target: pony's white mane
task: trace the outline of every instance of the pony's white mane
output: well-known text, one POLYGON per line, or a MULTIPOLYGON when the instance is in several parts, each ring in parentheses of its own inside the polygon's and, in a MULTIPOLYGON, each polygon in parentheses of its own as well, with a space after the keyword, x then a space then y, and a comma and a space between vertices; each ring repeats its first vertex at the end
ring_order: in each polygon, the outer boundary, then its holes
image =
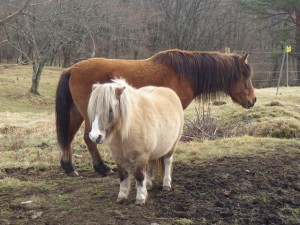
POLYGON ((134 96, 136 89, 131 86, 127 83, 125 79, 118 78, 112 80, 114 83, 122 87, 126 87, 125 88, 120 97, 120 114, 122 122, 121 125, 121 136, 122 140, 127 138, 129 133, 129 130, 131 125, 132 105, 133 101, 135 101, 134 96))
POLYGON ((93 90, 90 97, 87 110, 90 121, 92 123, 96 115, 98 115, 99 123, 104 124, 108 123, 109 114, 109 110, 112 109, 113 117, 115 119, 121 118, 120 128, 120 132, 122 140, 126 139, 128 137, 129 129, 131 125, 132 101, 134 101, 134 95, 135 89, 131 86, 123 79, 116 78, 111 81, 114 83, 98 84, 93 84, 93 90), (125 88, 120 96, 118 101, 116 94, 115 88, 125 88))

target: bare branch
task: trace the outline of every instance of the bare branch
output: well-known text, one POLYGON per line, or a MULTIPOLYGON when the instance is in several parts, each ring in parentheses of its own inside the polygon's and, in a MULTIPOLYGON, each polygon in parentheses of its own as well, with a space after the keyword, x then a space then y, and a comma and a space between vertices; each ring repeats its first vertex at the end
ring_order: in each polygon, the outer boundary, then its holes
POLYGON ((91 38, 93 45, 93 51, 92 49, 91 57, 95 57, 96 51, 96 46, 95 41, 92 34, 91 33, 90 31, 89 34, 91 38))
POLYGON ((15 12, 5 18, 0 20, 0 24, 3 24, 7 21, 18 15, 23 11, 21 10, 24 10, 30 1, 31 0, 26 0, 21 8, 19 9, 15 12))
POLYGON ((0 42, 0 46, 8 42, 8 40, 3 40, 1 41, 0 42))

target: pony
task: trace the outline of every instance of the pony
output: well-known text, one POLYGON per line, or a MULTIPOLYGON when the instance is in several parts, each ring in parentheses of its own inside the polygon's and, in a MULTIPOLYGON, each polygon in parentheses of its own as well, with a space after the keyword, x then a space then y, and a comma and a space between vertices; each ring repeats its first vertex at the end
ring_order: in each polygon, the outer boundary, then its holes
POLYGON ((56 127, 58 144, 62 150, 61 166, 67 175, 78 175, 73 166, 72 159, 72 151, 71 144, 75 135, 84 120, 84 139, 91 156, 94 169, 97 173, 105 176, 111 173, 111 168, 104 163, 98 150, 97 145, 90 140, 89 135, 91 128, 88 118, 87 111, 87 107, 93 84, 110 82, 114 77, 122 77, 131 85, 136 88, 152 85, 157 86, 168 87, 175 91, 181 101, 183 110, 195 99, 204 102, 218 97, 220 93, 224 93, 232 98, 232 100, 245 108, 250 108, 255 104, 256 98, 253 85, 252 84, 253 70, 251 66, 248 62, 248 55, 228 54, 216 52, 186 51, 175 49, 160 52, 147 59, 141 60, 129 60, 98 58, 93 58, 76 63, 62 73, 56 91, 56 110, 56 127))
POLYGON ((88 115, 92 128, 89 134, 89 138, 95 143, 101 144, 105 141, 107 142, 117 166, 120 180, 120 189, 117 200, 118 203, 122 203, 127 199, 130 188, 130 174, 131 162, 134 162, 134 176, 136 180, 136 186, 137 190, 136 199, 136 204, 141 205, 145 204, 146 199, 148 195, 146 190, 152 188, 152 182, 155 176, 153 170, 155 165, 160 165, 160 170, 164 171, 163 180, 163 190, 171 190, 171 171, 173 156, 176 145, 181 137, 184 120, 184 114, 180 99, 174 91, 168 88, 148 86, 136 89, 126 83, 125 79, 112 79, 113 83, 99 84, 94 84, 92 93, 88 103, 88 115), (163 162, 155 164, 156 161, 163 162))

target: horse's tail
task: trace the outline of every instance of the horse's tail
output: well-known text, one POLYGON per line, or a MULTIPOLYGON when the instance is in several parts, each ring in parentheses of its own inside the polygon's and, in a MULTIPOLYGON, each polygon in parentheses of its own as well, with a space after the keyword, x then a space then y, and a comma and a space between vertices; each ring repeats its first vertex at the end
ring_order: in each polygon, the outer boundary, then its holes
POLYGON ((69 83, 70 75, 69 71, 64 71, 66 72, 63 72, 58 83, 57 89, 56 92, 56 110, 55 108, 56 116, 56 127, 57 137, 58 143, 62 149, 65 149, 69 143, 68 142, 69 138, 70 122, 70 111, 71 107, 73 104, 73 100, 70 92, 69 83))
POLYGON ((165 169, 164 160, 162 156, 161 158, 157 159, 156 162, 156 167, 157 177, 161 179, 163 178, 164 174, 164 167, 165 169))

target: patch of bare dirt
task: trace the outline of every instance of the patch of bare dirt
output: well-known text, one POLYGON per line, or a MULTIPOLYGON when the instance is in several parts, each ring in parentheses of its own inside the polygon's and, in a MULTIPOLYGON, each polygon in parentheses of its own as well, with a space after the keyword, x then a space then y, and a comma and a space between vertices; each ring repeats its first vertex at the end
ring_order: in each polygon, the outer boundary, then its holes
POLYGON ((82 224, 139 225, 155 223, 162 224, 188 224, 192 221, 197 224, 300 224, 300 152, 288 153, 280 149, 274 153, 262 153, 261 155, 244 157, 230 157, 204 163, 200 165, 176 163, 173 172, 173 186, 171 192, 162 192, 160 185, 151 190, 146 205, 142 207, 134 205, 135 191, 133 187, 128 202, 119 206, 116 202, 118 190, 118 178, 116 174, 105 178, 95 176, 91 170, 83 169, 79 170, 81 177, 66 177, 58 167, 50 170, 22 169, 5 170, 6 176, 42 184, 32 187, 21 187, 5 189, 0 189, 0 217, 1 224, 82 224), (33 203, 29 204, 21 204, 20 201, 32 199, 33 203))

